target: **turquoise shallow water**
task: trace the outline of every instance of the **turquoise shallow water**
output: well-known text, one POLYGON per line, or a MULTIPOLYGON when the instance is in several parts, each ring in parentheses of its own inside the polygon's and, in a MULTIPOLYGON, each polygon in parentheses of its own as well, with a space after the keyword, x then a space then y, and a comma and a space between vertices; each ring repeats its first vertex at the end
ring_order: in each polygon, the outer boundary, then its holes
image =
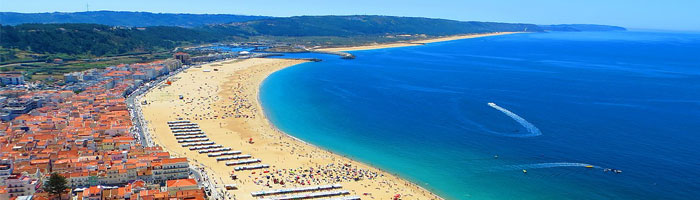
POLYGON ((266 113, 274 124, 289 134, 332 151, 369 163, 409 179, 449 199, 694 199, 700 194, 700 35, 680 33, 636 32, 582 32, 578 33, 537 33, 500 36, 436 43, 423 46, 353 52, 358 59, 344 60, 330 56, 307 54, 288 55, 291 57, 322 57, 324 62, 307 63, 285 69, 271 75, 262 85, 260 98, 266 113), (605 168, 621 169, 624 173, 603 172, 605 168), (584 168, 590 164, 597 168, 584 168))

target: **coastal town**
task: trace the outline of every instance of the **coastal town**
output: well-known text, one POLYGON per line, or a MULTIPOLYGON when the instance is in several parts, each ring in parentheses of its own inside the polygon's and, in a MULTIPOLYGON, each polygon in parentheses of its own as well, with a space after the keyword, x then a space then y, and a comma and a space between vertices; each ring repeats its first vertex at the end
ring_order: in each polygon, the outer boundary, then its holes
POLYGON ((15 86, 2 91, 2 113, 1 152, 2 163, 0 199, 47 199, 52 197, 41 188, 48 176, 55 174, 64 176, 71 191, 66 190, 63 198, 101 199, 99 198, 121 199, 125 198, 136 199, 167 197, 194 199, 205 199, 204 191, 197 187, 197 182, 190 178, 190 166, 185 158, 172 157, 169 153, 156 146, 143 145, 139 136, 134 130, 126 99, 130 94, 150 81, 182 68, 181 60, 168 59, 154 62, 112 66, 101 70, 95 69, 77 73, 65 74, 65 80, 68 84, 60 88, 44 90, 22 89, 25 82, 19 73, 3 73, 3 84, 15 86))
MULTIPOLYGON (((53 199, 58 195, 63 199, 205 199, 213 193, 204 186, 206 180, 198 174, 199 170, 189 164, 187 158, 174 156, 146 139, 139 122, 135 117, 133 96, 140 94, 152 86, 183 69, 183 63, 189 64, 193 61, 186 53, 177 53, 173 58, 145 63, 123 64, 100 69, 64 74, 65 85, 40 89, 25 80, 21 72, 3 72, 0 76, 3 86, 0 99, 1 110, 0 137, 0 199, 53 199), (58 194, 50 194, 42 187, 53 173, 64 177, 68 189, 58 194)), ((202 62, 234 57, 226 55, 210 58, 200 58, 194 62, 202 62)))

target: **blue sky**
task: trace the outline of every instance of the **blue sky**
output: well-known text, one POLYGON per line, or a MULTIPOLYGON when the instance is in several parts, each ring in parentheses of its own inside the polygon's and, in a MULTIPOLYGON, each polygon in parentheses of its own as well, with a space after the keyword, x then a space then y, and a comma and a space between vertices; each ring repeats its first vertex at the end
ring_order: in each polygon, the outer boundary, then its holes
POLYGON ((88 3, 91 10, 147 11, 152 12, 175 13, 241 14, 274 16, 367 14, 442 18, 467 21, 471 20, 480 21, 513 22, 544 24, 577 23, 588 23, 618 25, 630 28, 700 31, 700 0, 478 0, 445 0, 441 1, 429 0, 418 1, 414 0, 350 0, 342 1, 320 0, 191 0, 184 1, 179 0, 0 0, 0 11, 23 12, 68 12, 85 11, 88 3))

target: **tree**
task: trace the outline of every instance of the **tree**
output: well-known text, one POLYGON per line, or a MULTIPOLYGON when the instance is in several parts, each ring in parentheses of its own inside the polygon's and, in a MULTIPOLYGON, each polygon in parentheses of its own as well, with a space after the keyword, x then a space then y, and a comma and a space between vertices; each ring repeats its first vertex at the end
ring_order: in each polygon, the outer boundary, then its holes
POLYGON ((61 199, 61 195, 67 188, 68 190, 67 182, 66 178, 62 176, 57 173, 52 173, 48 181, 47 181, 43 187, 43 189, 47 192, 52 195, 58 195, 58 198, 61 199))

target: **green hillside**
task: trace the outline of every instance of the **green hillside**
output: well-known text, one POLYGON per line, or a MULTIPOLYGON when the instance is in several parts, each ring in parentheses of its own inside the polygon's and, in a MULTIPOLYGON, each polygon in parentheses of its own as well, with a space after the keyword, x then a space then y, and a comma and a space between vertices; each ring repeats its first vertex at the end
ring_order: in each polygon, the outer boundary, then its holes
POLYGON ((150 27, 141 29, 131 28, 121 28, 103 25, 91 24, 24 24, 15 26, 2 26, 0 44, 4 48, 13 48, 46 54, 67 54, 71 55, 86 54, 98 56, 111 55, 139 52, 146 52, 169 49, 185 44, 219 41, 226 38, 209 32, 185 28, 160 26, 150 27))
POLYGON ((451 20, 409 17, 374 16, 303 16, 297 17, 264 19, 220 25, 211 25, 194 28, 187 28, 168 26, 158 26, 139 28, 131 28, 92 24, 24 24, 13 26, 2 26, 0 44, 5 49, 16 49, 45 54, 58 54, 99 56, 168 50, 181 45, 206 43, 224 41, 236 41, 242 39, 271 39, 311 44, 342 45, 376 42, 387 42, 386 35, 410 34, 424 34, 428 37, 461 34, 514 31, 542 31, 538 26, 530 24, 518 24, 483 22, 464 22, 451 20))
POLYGON ((332 36, 347 37, 369 35, 408 34, 424 34, 432 36, 438 36, 473 33, 500 32, 529 31, 533 32, 542 31, 538 26, 531 24, 497 23, 491 22, 468 22, 440 19, 409 17, 375 16, 298 16, 300 17, 275 18, 256 20, 244 22, 220 25, 212 25, 200 28, 207 31, 246 36, 289 36, 293 37, 304 36, 332 36))
POLYGON ((167 26, 196 27, 211 24, 219 24, 246 21, 269 18, 262 16, 232 15, 228 14, 184 14, 162 13, 138 12, 114 11, 93 11, 89 12, 82 12, 66 13, 62 12, 44 13, 27 13, 5 12, 0 12, 0 22, 4 25, 14 25, 30 23, 85 23, 100 24, 114 26, 141 27, 150 26, 167 26))

